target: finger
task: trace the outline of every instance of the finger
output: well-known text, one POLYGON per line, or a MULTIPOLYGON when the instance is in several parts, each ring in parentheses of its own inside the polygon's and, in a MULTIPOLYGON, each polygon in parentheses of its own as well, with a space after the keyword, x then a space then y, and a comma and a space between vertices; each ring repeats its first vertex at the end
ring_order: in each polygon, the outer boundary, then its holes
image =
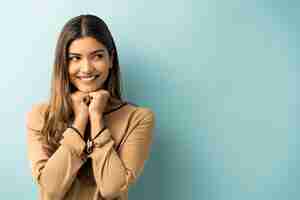
POLYGON ((87 105, 89 105, 91 99, 90 96, 86 95, 88 96, 83 97, 83 102, 87 105))
POLYGON ((92 96, 98 95, 101 94, 108 93, 110 92, 104 89, 101 89, 93 92, 88 93, 92 96))
POLYGON ((80 98, 79 99, 83 96, 84 96, 84 93, 80 91, 76 91, 72 93, 71 96, 72 98, 76 99, 80 98))
POLYGON ((96 91, 98 92, 90 92, 89 95, 90 97, 94 97, 100 92, 96 91))
POLYGON ((79 94, 78 92, 78 97, 81 98, 86 98, 84 97, 89 96, 89 94, 85 92, 80 92, 79 94))
POLYGON ((87 107, 88 107, 88 104, 86 102, 82 101, 80 102, 80 106, 87 107))
POLYGON ((89 95, 91 100, 96 99, 100 96, 99 94, 95 93, 92 94, 91 92, 89 95))

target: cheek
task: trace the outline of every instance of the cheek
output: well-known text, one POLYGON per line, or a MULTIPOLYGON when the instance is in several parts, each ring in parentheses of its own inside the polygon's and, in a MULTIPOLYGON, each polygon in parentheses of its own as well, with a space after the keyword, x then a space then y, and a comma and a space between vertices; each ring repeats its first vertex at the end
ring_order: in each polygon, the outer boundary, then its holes
POLYGON ((94 65, 97 71, 102 71, 103 72, 107 71, 109 67, 109 63, 105 61, 98 61, 100 62, 95 62, 94 65))
POLYGON ((78 71, 78 67, 77 66, 73 64, 72 66, 71 63, 68 67, 68 72, 70 76, 72 76, 76 75, 77 71, 78 71))
POLYGON ((73 83, 76 79, 76 71, 75 71, 71 69, 69 69, 68 72, 69 80, 73 83))

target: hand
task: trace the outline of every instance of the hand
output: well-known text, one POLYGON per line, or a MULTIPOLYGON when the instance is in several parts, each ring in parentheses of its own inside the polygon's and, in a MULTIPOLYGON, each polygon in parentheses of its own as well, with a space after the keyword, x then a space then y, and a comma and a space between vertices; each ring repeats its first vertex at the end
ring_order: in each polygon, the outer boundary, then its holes
POLYGON ((107 90, 101 89, 100 90, 93 92, 89 93, 90 98, 91 96, 91 101, 89 105, 89 117, 91 118, 98 117, 98 118, 103 116, 103 111, 104 113, 109 97, 110 99, 110 94, 107 90))
POLYGON ((108 100, 110 96, 110 93, 106 90, 105 90, 102 89, 95 92, 89 93, 89 95, 91 98, 91 102, 89 105, 89 117, 91 125, 91 135, 93 139, 97 133, 105 127, 104 122, 103 113, 105 110, 108 100))
POLYGON ((83 137, 84 135, 86 125, 89 119, 89 109, 88 104, 87 106, 85 102, 84 104, 84 97, 85 99, 88 95, 89 94, 80 91, 76 91, 70 95, 71 97, 72 103, 72 107, 74 114, 74 119, 73 126, 79 130, 82 134, 83 137))

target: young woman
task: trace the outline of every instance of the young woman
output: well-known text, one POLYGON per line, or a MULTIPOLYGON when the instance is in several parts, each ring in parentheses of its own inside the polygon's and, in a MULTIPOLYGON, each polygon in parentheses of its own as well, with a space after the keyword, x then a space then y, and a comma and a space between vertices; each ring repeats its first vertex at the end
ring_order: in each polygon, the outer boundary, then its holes
POLYGON ((117 50, 111 34, 105 22, 96 16, 90 15, 80 15, 69 20, 64 26, 57 43, 52 78, 50 100, 34 104, 26 116, 27 140, 28 147, 27 151, 33 178, 38 187, 39 200, 90 200, 111 199, 124 200, 128 199, 128 187, 135 182, 143 170, 144 164, 148 158, 152 141, 152 131, 154 127, 154 113, 148 108, 131 104, 122 100, 120 88, 120 71, 117 50))

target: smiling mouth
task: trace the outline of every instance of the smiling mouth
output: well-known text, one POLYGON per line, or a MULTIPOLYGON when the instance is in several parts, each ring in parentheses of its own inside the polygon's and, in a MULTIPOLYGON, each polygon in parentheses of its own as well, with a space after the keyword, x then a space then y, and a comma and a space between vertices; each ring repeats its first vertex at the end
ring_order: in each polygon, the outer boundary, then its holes
POLYGON ((96 76, 88 76, 76 77, 83 81, 90 81, 94 80, 100 76, 98 75, 94 75, 96 76))

